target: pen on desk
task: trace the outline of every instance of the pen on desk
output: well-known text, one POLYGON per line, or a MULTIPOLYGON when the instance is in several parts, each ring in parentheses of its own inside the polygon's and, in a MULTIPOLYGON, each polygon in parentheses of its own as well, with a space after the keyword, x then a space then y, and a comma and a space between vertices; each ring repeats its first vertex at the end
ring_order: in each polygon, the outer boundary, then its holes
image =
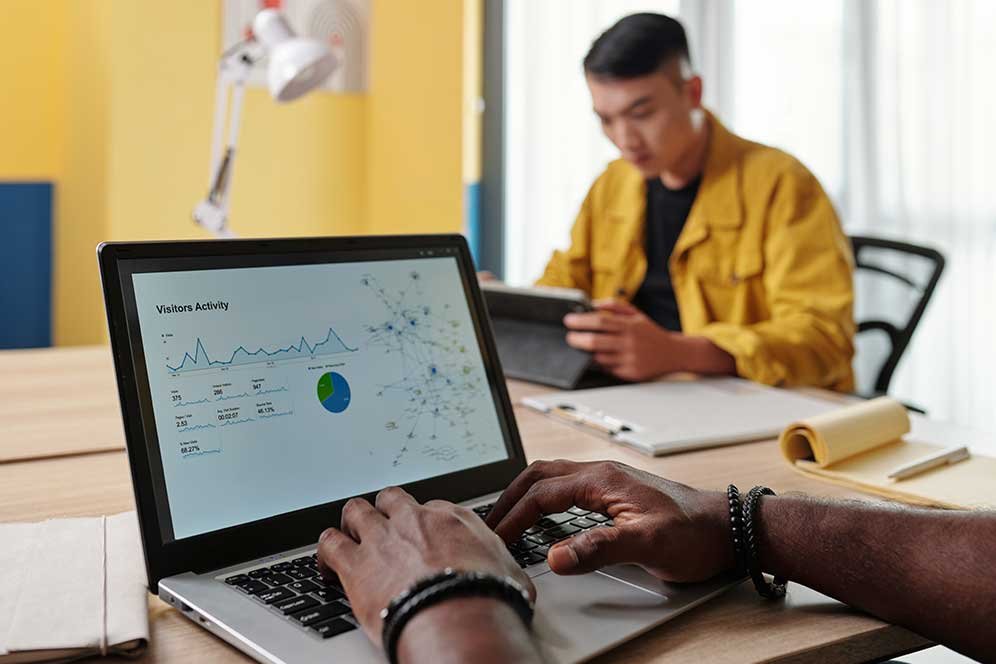
POLYGON ((953 464, 969 458, 970 452, 966 446, 948 448, 915 461, 896 468, 887 476, 891 479, 898 480, 906 479, 940 466, 953 464))
POLYGON ((550 407, 546 405, 540 400, 528 397, 522 397, 519 402, 525 406, 544 414, 550 412, 550 407))
POLYGON ((560 419, 573 423, 581 423, 581 419, 572 408, 561 406, 555 406, 546 411, 551 415, 560 419))
POLYGON ((579 427, 591 429, 608 437, 613 438, 620 434, 640 429, 635 426, 599 411, 593 412, 579 410, 570 404, 548 405, 539 400, 523 396, 520 400, 521 404, 539 412, 579 427))
POLYGON ((615 436, 621 430, 629 430, 627 426, 620 421, 600 413, 580 412, 572 406, 565 404, 551 408, 547 413, 553 416, 579 426, 590 429, 609 437, 615 436))
POLYGON ((580 426, 592 429, 602 434, 611 436, 614 432, 596 417, 578 412, 572 407, 563 405, 554 407, 550 410, 550 414, 554 416, 580 426))

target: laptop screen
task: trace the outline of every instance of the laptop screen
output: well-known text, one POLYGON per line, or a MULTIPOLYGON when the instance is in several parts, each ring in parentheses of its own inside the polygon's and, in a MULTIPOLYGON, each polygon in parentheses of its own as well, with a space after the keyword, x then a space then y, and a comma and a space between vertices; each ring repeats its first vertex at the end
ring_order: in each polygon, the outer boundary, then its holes
POLYGON ((157 440, 161 473, 153 472, 164 542, 182 539, 373 491, 388 485, 410 483, 510 458, 459 267, 454 248, 391 259, 163 270, 147 266, 130 271, 137 322, 148 385, 155 435, 151 437, 149 416, 143 416, 147 439, 157 440))

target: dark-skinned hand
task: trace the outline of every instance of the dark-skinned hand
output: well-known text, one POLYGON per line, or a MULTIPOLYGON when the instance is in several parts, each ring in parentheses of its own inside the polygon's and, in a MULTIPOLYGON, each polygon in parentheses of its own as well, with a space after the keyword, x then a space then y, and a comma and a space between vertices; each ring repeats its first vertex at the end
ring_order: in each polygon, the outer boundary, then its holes
POLYGON ((723 492, 701 491, 616 462, 576 462, 560 460, 534 462, 514 480, 502 495, 487 518, 487 522, 504 541, 513 541, 545 514, 561 512, 573 506, 606 514, 613 519, 614 526, 588 529, 550 548, 547 562, 557 574, 585 573, 611 564, 636 563, 661 580, 680 582, 702 581, 733 567, 734 557, 729 531, 727 498, 723 492))
POLYGON ((396 486, 380 491, 376 498, 376 507, 363 499, 352 499, 344 506, 340 529, 330 527, 321 534, 318 551, 319 568, 325 576, 338 575, 357 619, 371 640, 380 647, 382 624, 380 612, 395 597, 421 579, 450 567, 457 570, 485 572, 515 578, 535 596, 534 587, 499 539, 472 510, 443 501, 434 500, 421 505, 408 493, 396 486))

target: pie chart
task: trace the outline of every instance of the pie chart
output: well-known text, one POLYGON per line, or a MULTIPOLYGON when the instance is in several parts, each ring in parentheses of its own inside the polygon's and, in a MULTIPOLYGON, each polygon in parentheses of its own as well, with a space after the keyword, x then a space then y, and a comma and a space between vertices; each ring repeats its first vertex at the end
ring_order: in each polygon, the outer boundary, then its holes
POLYGON ((326 372, 320 378, 317 385, 317 396, 323 407, 328 411, 334 413, 341 413, 348 408, 351 396, 349 384, 343 376, 336 372, 326 372))

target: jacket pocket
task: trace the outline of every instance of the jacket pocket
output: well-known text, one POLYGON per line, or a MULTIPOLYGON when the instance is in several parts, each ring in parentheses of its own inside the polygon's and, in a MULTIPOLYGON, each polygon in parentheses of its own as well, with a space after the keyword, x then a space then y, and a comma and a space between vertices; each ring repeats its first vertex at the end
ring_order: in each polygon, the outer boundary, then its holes
POLYGON ((743 283, 761 275, 764 265, 763 255, 760 245, 750 241, 750 237, 737 229, 713 228, 705 241, 691 250, 688 257, 688 274, 698 281, 714 287, 734 288, 743 283))
POLYGON ((618 212, 607 212, 601 223, 593 224, 592 231, 591 262, 594 271, 599 272, 620 271, 632 250, 634 242, 642 242, 642 223, 618 212))

